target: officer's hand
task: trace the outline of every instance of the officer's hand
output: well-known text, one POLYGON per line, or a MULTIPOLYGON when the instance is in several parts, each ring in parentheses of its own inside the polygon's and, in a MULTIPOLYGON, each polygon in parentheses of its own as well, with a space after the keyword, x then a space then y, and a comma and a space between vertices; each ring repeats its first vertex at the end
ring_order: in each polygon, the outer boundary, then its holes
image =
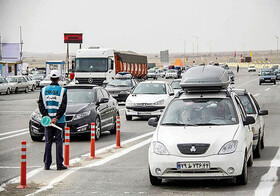
POLYGON ((56 118, 53 118, 51 121, 52 124, 56 124, 57 120, 56 118))

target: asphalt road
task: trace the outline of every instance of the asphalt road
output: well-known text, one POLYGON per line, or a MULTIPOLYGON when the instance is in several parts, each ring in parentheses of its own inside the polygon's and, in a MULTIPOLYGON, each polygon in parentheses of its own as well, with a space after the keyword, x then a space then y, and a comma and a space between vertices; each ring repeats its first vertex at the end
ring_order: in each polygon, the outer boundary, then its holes
MULTIPOLYGON (((121 118, 121 137, 123 149, 115 149, 107 146, 115 146, 115 135, 104 133, 99 141, 96 142, 97 156, 99 158, 93 160, 88 159, 88 155, 90 147, 90 141, 82 138, 71 138, 70 154, 71 164, 70 170, 64 171, 57 171, 53 167, 51 171, 43 171, 43 164, 44 142, 33 142, 30 138, 27 128, 30 115, 37 106, 36 100, 40 91, 0 96, 0 171, 1 195, 22 195, 36 192, 40 195, 71 195, 91 195, 91 194, 102 195, 198 195, 280 195, 280 189, 279 180, 280 172, 278 168, 280 165, 280 152, 279 148, 280 130, 278 123, 280 116, 280 81, 276 85, 266 84, 259 86, 257 73, 249 73, 244 69, 241 70, 236 76, 235 88, 245 88, 254 95, 260 104, 261 108, 269 110, 269 115, 264 117, 266 125, 265 132, 265 148, 262 152, 261 158, 255 159, 253 167, 249 168, 249 183, 245 186, 240 186, 230 185, 223 181, 208 180, 198 181, 164 181, 162 185, 158 187, 151 186, 149 182, 148 173, 148 162, 147 155, 149 143, 154 128, 147 125, 147 119, 138 119, 136 118, 132 121, 126 121, 124 117, 124 106, 119 106, 121 118), (27 146, 28 184, 32 187, 29 189, 21 190, 15 188, 18 184, 18 179, 14 179, 20 175, 20 143, 23 139, 27 141, 27 146), (131 142, 123 142, 131 138, 131 142)), ((55 144, 53 150, 53 160, 55 160, 55 144)))

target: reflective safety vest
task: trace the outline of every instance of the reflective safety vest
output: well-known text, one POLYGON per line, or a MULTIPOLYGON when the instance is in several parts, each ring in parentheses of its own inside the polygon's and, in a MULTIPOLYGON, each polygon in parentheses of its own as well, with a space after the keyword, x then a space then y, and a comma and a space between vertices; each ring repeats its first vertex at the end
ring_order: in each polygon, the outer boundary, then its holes
MULTIPOLYGON (((42 97, 44 105, 48 112, 48 114, 51 118, 55 117, 60 106, 61 105, 64 93, 66 93, 66 89, 58 85, 49 85, 41 89, 42 97)), ((64 115, 59 119, 58 119, 57 123, 65 123, 65 115, 64 115)))

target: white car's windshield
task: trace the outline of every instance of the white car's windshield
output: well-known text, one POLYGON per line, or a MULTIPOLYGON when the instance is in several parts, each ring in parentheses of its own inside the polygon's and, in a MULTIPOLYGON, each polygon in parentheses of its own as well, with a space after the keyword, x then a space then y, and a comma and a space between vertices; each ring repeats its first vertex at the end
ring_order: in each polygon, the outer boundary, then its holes
POLYGON ((148 73, 155 73, 157 71, 153 70, 148 70, 148 73))
POLYGON ((173 73, 177 72, 173 69, 171 69, 167 71, 169 72, 167 73, 173 73))
POLYGON ((196 99, 177 100, 173 101, 167 109, 161 122, 162 125, 175 125, 190 126, 211 125, 228 125, 237 124, 238 120, 237 115, 231 100, 227 98, 194 98, 196 99))
POLYGON ((174 81, 171 83, 171 87, 174 89, 181 89, 180 82, 182 81, 174 81))
POLYGON ((140 83, 140 85, 139 83, 133 92, 133 94, 166 94, 166 88, 164 83, 140 83))
POLYGON ((116 87, 116 86, 121 87, 131 87, 132 85, 132 83, 130 79, 117 79, 110 81, 107 86, 116 87))

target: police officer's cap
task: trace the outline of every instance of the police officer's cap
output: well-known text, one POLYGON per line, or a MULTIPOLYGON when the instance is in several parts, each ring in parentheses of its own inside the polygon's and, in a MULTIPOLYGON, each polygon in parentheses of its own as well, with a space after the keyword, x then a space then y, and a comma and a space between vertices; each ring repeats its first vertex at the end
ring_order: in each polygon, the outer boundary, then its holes
POLYGON ((60 72, 57 70, 52 70, 50 74, 50 77, 53 78, 59 78, 60 76, 60 72))

